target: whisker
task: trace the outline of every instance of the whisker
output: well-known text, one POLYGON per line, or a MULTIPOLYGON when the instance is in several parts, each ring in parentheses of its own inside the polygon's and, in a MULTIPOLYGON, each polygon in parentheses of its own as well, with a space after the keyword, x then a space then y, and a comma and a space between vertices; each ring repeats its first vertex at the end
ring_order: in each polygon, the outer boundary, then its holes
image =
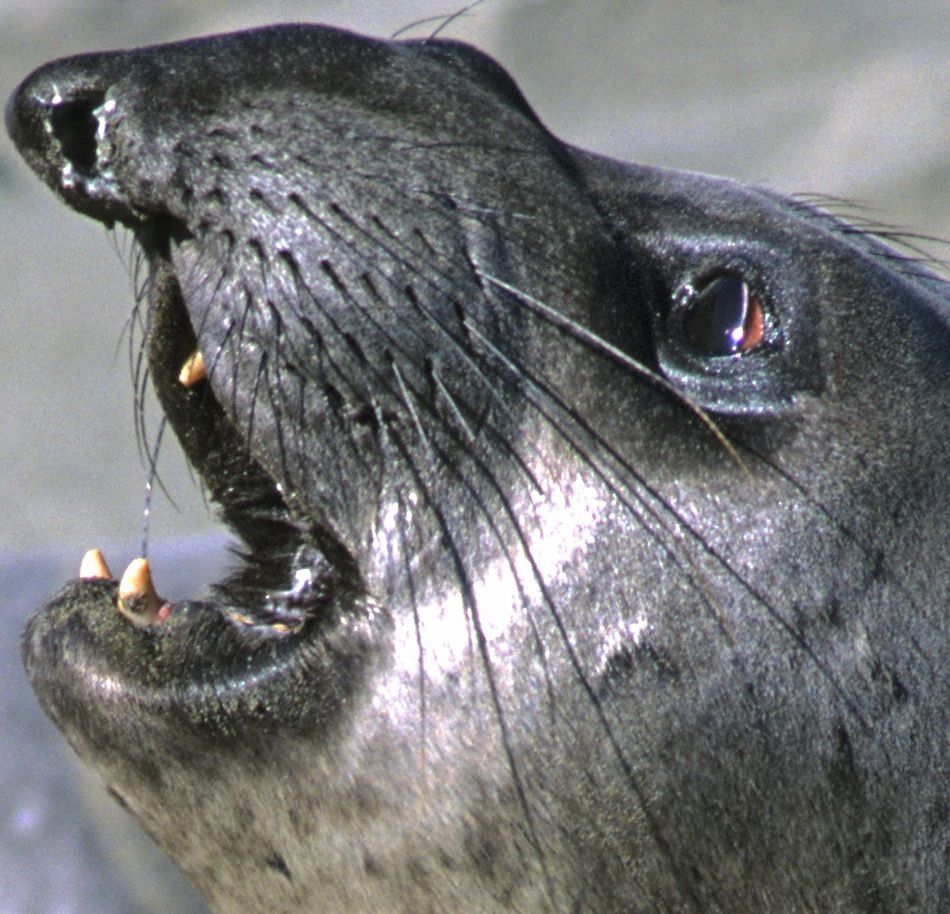
POLYGON ((567 316, 520 289, 479 269, 478 274, 492 285, 514 296, 554 326, 580 341, 592 349, 608 356, 655 386, 667 392, 687 408, 704 424, 739 467, 748 474, 748 470, 737 451, 706 410, 679 388, 664 377, 567 316))
POLYGON ((474 645, 483 671, 496 724, 520 810, 525 823, 526 833, 542 872, 549 898, 554 899, 553 880, 548 870, 540 836, 528 798, 526 786, 515 751, 510 728, 503 704, 491 653, 481 620, 475 591, 463 553, 453 535, 449 522, 407 449, 403 446, 398 437, 394 437, 394 442, 412 476, 415 485, 436 522, 459 583, 465 612, 475 638, 474 645))
MULTIPOLYGON (((424 320, 424 325, 436 329, 466 367, 472 371, 494 404, 513 422, 518 421, 483 368, 473 356, 467 338, 458 335, 434 310, 425 306, 422 297, 416 294, 411 285, 400 286, 394 279, 383 273, 384 282, 397 294, 408 297, 410 303, 424 320)), ((380 250, 391 257, 395 263, 420 279, 427 287, 447 301, 457 303, 454 277, 430 262, 428 274, 421 271, 413 259, 413 252, 406 243, 387 230, 387 240, 382 240, 342 210, 337 210, 337 215, 369 242, 377 255, 380 250)), ((377 260, 362 252, 347 238, 313 213, 304 205, 304 212, 339 245, 372 268, 377 260)), ((375 300, 397 317, 401 316, 388 299, 373 290, 375 300)), ((456 304, 457 313, 463 329, 467 332, 469 320, 463 309, 456 304)), ((411 325, 409 330, 425 344, 427 340, 411 325)), ((384 229, 382 223, 377 220, 376 227, 384 229)), ((351 303, 359 304, 358 300, 350 298, 351 303)), ((376 328, 384 332, 377 323, 376 328)), ((368 311, 363 311, 372 319, 368 311)))
MULTIPOLYGON (((384 273, 383 278, 393 291, 408 298, 410 303, 423 318, 424 325, 437 330, 443 340, 449 344, 452 350, 473 373, 492 402, 513 422, 517 421, 510 408, 474 357, 466 341, 451 329, 442 318, 424 304, 420 296, 416 295, 410 286, 401 287, 384 273)), ((445 295, 450 302, 455 300, 444 287, 428 276, 421 273, 411 261, 370 233, 356 221, 344 216, 349 224, 375 246, 391 256, 399 265, 404 266, 421 279, 436 292, 445 295)), ((330 235, 335 242, 372 268, 375 261, 355 248, 352 242, 310 210, 303 201, 299 201, 305 214, 330 235)), ((336 282, 337 289, 353 304, 359 307, 368 320, 372 322, 375 330, 381 334, 395 347, 396 342, 357 297, 351 295, 342 283, 336 282)), ((306 282, 296 262, 288 255, 283 258, 295 275, 295 280, 308 290, 310 300, 319 304, 316 295, 306 282)), ((385 296, 381 295, 370 285, 370 291, 376 301, 394 315, 399 316, 399 312, 385 296)), ((451 277, 433 268, 436 277, 451 283, 451 277)), ((329 312, 321 307, 323 313, 333 327, 339 329, 329 312)), ((415 327, 409 327, 414 336, 426 342, 415 327)), ((461 314, 464 330, 466 317, 461 314)), ((291 307, 297 310, 291 300, 291 307)))
POLYGON ((167 422, 166 416, 161 417, 153 449, 150 455, 148 477, 146 483, 146 490, 143 508, 143 518, 141 548, 140 556, 147 559, 148 553, 149 530, 151 514, 153 490, 157 475, 158 456, 167 422))
MULTIPOLYGON (((924 245, 950 246, 950 240, 872 218, 865 214, 872 211, 872 207, 843 198, 817 194, 803 195, 794 195, 793 204, 799 202, 798 211, 825 222, 835 231, 841 234, 868 237, 899 249, 892 252, 885 250, 870 250, 873 255, 893 263, 901 262, 912 263, 942 271, 950 269, 950 260, 933 255, 924 245), (909 252, 911 256, 905 255, 903 251, 909 252)), ((946 277, 927 272, 913 271, 898 271, 910 278, 944 284, 950 281, 946 277)))
POLYGON ((418 415, 412 398, 397 364, 392 360, 390 367, 397 381, 402 401, 410 415, 412 421, 418 435, 434 464, 435 462, 432 444, 418 415))
POLYGON ((430 371, 430 376, 442 397, 455 417, 456 421, 466 437, 471 441, 475 441, 477 436, 475 431, 470 427, 463 414, 460 407, 455 398, 447 388, 441 378, 439 373, 433 365, 430 371))
MULTIPOLYGON (((493 510, 480 490, 447 454, 437 447, 429 452, 429 458, 435 467, 446 467, 475 504, 500 548, 519 596, 519 600, 542 657, 546 652, 517 564, 502 530, 498 517, 504 518, 514 535, 520 551, 527 561, 533 578, 573 670, 594 710, 599 723, 626 780, 637 799, 641 812, 654 840, 674 868, 678 865, 658 823, 647 805, 646 795, 636 778, 631 763, 622 750, 602 703, 577 654, 568 629, 532 552, 527 534, 501 483, 487 463, 476 455, 470 457, 479 480, 487 483, 501 509, 500 514, 493 510)), ((477 644, 485 662, 483 647, 487 648, 476 617, 473 617, 477 644)), ((554 695, 547 662, 543 664, 549 695, 554 695)), ((425 501, 430 510, 434 510, 431 495, 425 501)), ((496 700, 497 714, 504 713, 496 700)), ((541 855, 540 845, 535 843, 536 852, 541 855)), ((491 668, 486 667, 486 675, 492 676, 491 668)), ((552 697, 552 709, 556 704, 556 699, 552 697)), ((405 453, 405 460, 412 459, 405 453)))
MULTIPOLYGON (((559 415, 568 416, 601 451, 623 471, 617 478, 621 481, 625 472, 656 502, 673 522, 672 526, 627 483, 619 483, 637 502, 650 518, 678 543, 677 531, 682 531, 759 605, 763 608, 776 625, 811 659, 865 731, 870 732, 870 726, 854 700, 843 687, 827 662, 818 656, 805 638, 768 598, 759 590, 691 524, 683 520, 669 501, 583 419, 551 389, 509 361, 509 367, 528 383, 528 390, 538 392, 551 400, 559 415)), ((610 475, 560 422, 537 401, 532 400, 535 406, 574 449, 581 458, 631 513, 649 536, 688 577, 730 641, 728 626, 715 601, 708 601, 706 589, 696 582, 705 580, 690 552, 682 549, 673 550, 659 538, 654 528, 645 522, 638 510, 610 475), (681 557, 692 573, 680 564, 681 557)), ((506 358, 495 349, 500 359, 506 358)), ((485 338, 485 345, 493 345, 485 338)))
POLYGON ((425 41, 433 40, 454 22, 479 5, 485 0, 475 0, 451 14, 426 17, 415 20, 402 27, 391 35, 392 40, 416 28, 427 25, 433 22, 440 22, 439 26, 429 34, 425 41))

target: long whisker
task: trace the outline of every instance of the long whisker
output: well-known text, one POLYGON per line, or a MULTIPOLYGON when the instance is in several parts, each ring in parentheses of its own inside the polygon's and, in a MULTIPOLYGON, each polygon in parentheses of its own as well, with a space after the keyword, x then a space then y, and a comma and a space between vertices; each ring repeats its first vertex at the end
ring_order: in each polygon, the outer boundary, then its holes
MULTIPOLYGON (((579 416, 552 390, 526 373, 523 368, 509 363, 509 368, 528 384, 528 390, 540 393, 542 397, 549 398, 560 415, 568 416, 599 449, 640 485, 675 523, 675 530, 640 496, 627 486, 639 505, 653 521, 676 540, 676 530, 682 530, 746 592, 759 604, 796 645, 806 653, 836 691, 855 718, 867 732, 871 728, 854 700, 845 690, 829 665, 817 655, 805 638, 766 596, 756 588, 714 547, 689 523, 683 520, 668 501, 585 421, 579 416)), ((647 533, 679 564, 680 550, 671 550, 658 538, 654 529, 643 521, 639 511, 587 451, 539 402, 533 401, 535 405, 584 460, 639 521, 647 533)), ((707 603, 722 626, 727 625, 713 603, 707 603)), ((687 564, 696 571, 697 567, 689 551, 683 551, 687 564)), ((698 591, 705 599, 706 591, 702 586, 698 591)), ((483 344, 492 345, 486 338, 483 344)), ((499 358, 505 357, 495 350, 499 358)), ((690 575, 694 584, 697 579, 690 575)))
POLYGON ((158 458, 164 433, 168 420, 163 416, 160 421, 153 449, 150 455, 149 464, 149 472, 146 484, 146 492, 143 507, 143 518, 141 548, 140 556, 147 559, 148 553, 149 529, 150 525, 153 490, 157 475, 158 458))
POLYGON ((425 40, 430 41, 435 39, 439 34, 447 29, 451 24, 485 1, 483 0, 474 0, 453 13, 444 15, 427 17, 413 21, 402 27, 392 34, 390 38, 394 39, 416 28, 435 22, 440 23, 425 40))
MULTIPOLYGON (((488 491, 494 494, 501 511, 493 510, 480 487, 474 484, 451 457, 426 438, 428 458, 434 466, 446 468, 476 506, 499 546, 519 595, 520 603, 538 643, 543 643, 531 610, 531 606, 516 562, 502 530, 502 520, 513 532, 520 552, 529 564, 530 571, 573 670, 597 715, 598 721, 625 777, 638 802, 641 813, 648 825, 655 843, 675 870, 678 866, 675 857, 648 805, 646 795, 635 775, 633 766, 621 747, 601 701, 576 651, 566 624, 531 550, 530 542, 523 525, 498 478, 486 462, 475 454, 470 457, 479 480, 488 484, 488 491)), ((479 631, 477 616, 472 619, 476 632, 476 642, 481 650, 484 637, 479 631)), ((415 418, 418 410, 409 402, 410 394, 406 389, 406 407, 415 418)), ((417 430, 422 435, 421 426, 416 418, 417 430)), ((492 676, 491 668, 486 666, 486 675, 492 676)), ((503 713, 496 699, 497 714, 503 713)), ((518 778, 517 769, 512 769, 513 778, 518 778)), ((545 663, 545 676, 549 672, 545 663)), ((535 846, 540 855, 540 846, 535 846)), ((525 806, 526 818, 529 812, 525 806)))
POLYGON ((492 285, 514 296, 553 325, 566 332, 592 349, 608 356, 622 366, 634 372, 645 380, 668 393, 685 406, 704 424, 739 467, 748 472, 744 462, 732 444, 706 411, 683 391, 659 374, 572 319, 519 288, 480 269, 476 268, 480 277, 492 285))

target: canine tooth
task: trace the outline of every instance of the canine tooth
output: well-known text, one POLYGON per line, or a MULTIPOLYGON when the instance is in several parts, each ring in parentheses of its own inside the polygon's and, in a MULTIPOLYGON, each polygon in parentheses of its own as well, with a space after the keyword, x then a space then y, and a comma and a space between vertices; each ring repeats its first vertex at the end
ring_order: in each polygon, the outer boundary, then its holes
POLYGON ((202 353, 197 348, 188 358, 183 365, 179 374, 178 380, 184 387, 189 388, 208 377, 202 353))
POLYGON ((81 561, 79 573, 79 577, 83 579, 112 579, 112 574, 101 551, 95 548, 87 551, 84 555, 81 561))
POLYGON ((134 624, 141 627, 148 626, 167 617, 168 613, 163 611, 168 604, 158 594, 152 580, 149 563, 146 558, 137 558, 130 563, 120 581, 117 604, 119 611, 134 624))

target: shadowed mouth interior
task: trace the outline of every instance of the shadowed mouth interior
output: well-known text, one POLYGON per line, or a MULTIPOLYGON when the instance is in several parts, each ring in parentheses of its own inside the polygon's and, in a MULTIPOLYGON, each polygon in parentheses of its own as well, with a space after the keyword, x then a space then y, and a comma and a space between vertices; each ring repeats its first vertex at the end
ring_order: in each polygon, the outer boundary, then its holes
MULTIPOLYGON (((236 427, 214 395, 208 374, 213 371, 213 354, 202 354, 169 258, 172 245, 193 243, 190 235, 171 220, 155 219, 135 228, 135 236, 149 264, 147 329, 144 343, 151 377, 160 403, 185 452, 222 519, 241 540, 233 550, 240 561, 232 574, 212 587, 214 603, 227 618, 237 624, 275 634, 295 632, 317 615, 330 599, 334 574, 326 553, 336 551, 305 519, 295 516, 277 484, 251 452, 247 437, 236 427)), ((176 607, 163 601, 154 590, 147 563, 135 560, 124 575, 119 590, 119 609, 137 625, 156 625, 166 620, 176 607)), ((83 577, 110 577, 107 566, 90 553, 84 563, 83 577)))

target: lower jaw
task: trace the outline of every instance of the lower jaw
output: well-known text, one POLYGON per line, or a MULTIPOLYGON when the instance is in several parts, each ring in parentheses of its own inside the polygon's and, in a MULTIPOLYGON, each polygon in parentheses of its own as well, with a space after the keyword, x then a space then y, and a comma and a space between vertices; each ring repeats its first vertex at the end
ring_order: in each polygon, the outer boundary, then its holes
MULTIPOLYGON (((337 625, 329 619, 291 631, 265 631, 234 621, 227 608, 211 602, 187 601, 165 605, 165 619, 148 624, 133 623, 121 610, 120 584, 99 577, 70 581, 50 604, 31 616, 24 635, 23 656, 27 673, 44 709, 83 757, 108 763, 149 752, 144 748, 164 731, 164 739, 178 744, 182 750, 195 751, 210 738, 241 743, 288 725, 292 732, 310 731, 323 724, 299 697, 302 690, 327 690, 331 696, 343 694, 341 676, 348 666, 326 645, 335 642, 337 625)), ((373 647, 373 637, 352 645, 352 668, 358 673, 373 647)))

